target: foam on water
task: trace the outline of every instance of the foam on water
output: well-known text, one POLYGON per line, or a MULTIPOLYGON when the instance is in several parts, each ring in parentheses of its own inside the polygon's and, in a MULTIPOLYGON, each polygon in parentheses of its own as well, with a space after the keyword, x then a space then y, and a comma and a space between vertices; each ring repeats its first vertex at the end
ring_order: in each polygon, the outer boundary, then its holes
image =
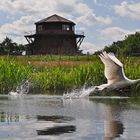
POLYGON ((12 96, 25 95, 29 93, 30 82, 27 80, 25 81, 24 81, 18 86, 17 86, 15 91, 10 91, 8 94, 12 96))
POLYGON ((130 97, 124 96, 92 96, 89 98, 94 99, 128 99, 130 97))
POLYGON ((128 98, 130 97, 122 96, 103 96, 101 92, 103 91, 100 90, 98 91, 97 86, 94 86, 86 88, 86 86, 84 86, 80 89, 74 89, 73 91, 65 93, 63 96, 64 99, 77 99, 89 97, 90 94, 94 92, 96 93, 97 90, 99 93, 99 96, 93 96, 91 97, 90 95, 90 98, 99 99, 121 99, 128 98))
POLYGON ((63 95, 64 99, 68 99, 81 98, 89 97, 90 93, 94 91, 95 89, 95 87, 90 87, 86 88, 84 85, 81 89, 76 89, 71 92, 67 92, 67 93, 63 95))

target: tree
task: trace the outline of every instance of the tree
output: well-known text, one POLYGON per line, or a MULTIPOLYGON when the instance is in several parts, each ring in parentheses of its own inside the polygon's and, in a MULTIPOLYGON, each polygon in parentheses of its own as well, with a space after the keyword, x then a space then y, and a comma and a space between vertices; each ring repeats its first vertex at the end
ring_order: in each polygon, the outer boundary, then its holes
POLYGON ((140 56, 140 32, 135 32, 137 33, 126 36, 124 40, 122 41, 113 42, 111 45, 107 46, 105 46, 104 51, 118 53, 116 54, 127 56, 140 56))
POLYGON ((24 45, 20 44, 19 45, 15 42, 13 42, 10 38, 6 37, 2 42, 1 44, 0 42, 0 54, 5 54, 14 55, 18 55, 22 53, 22 51, 26 50, 25 49, 24 45))

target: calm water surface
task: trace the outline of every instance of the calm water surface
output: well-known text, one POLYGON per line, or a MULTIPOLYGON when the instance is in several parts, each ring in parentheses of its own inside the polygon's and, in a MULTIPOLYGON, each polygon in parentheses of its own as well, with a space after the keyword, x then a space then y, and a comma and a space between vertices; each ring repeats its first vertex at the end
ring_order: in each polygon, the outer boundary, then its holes
POLYGON ((93 97, 88 99, 72 99, 74 100, 67 99, 63 100, 62 96, 55 96, 33 95, 30 95, 22 97, 14 98, 7 96, 0 96, 0 140, 140 140, 140 105, 136 103, 131 101, 131 99, 126 99, 121 98, 109 99, 104 98, 102 99, 93 97))

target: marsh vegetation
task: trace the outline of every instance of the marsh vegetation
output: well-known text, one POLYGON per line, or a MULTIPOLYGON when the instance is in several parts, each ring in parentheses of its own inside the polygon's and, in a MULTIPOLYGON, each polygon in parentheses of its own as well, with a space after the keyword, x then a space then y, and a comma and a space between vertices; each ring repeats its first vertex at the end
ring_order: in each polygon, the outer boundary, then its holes
MULTIPOLYGON (((76 88, 78 88, 86 84, 88 86, 98 85, 104 83, 106 80, 104 76, 104 67, 102 63, 97 56, 93 55, 89 56, 84 55, 86 56, 1 56, 0 61, 0 89, 1 93, 7 93, 8 91, 13 89, 17 87, 23 80, 27 80, 28 79, 33 83, 34 87, 43 90, 66 90, 76 88)), ((140 61, 139 57, 120 57, 119 59, 124 63, 124 67, 127 78, 128 77, 132 79, 136 79, 139 78, 140 70, 140 61)))

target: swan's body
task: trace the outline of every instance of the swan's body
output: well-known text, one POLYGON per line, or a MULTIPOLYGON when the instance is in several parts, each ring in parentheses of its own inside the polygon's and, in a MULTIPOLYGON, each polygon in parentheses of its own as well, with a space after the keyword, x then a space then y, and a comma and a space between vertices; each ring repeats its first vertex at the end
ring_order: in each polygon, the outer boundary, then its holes
POLYGON ((80 91, 74 91, 70 93, 64 94, 63 98, 64 97, 66 99, 79 98, 83 98, 89 96, 96 95, 100 95, 97 93, 104 93, 105 90, 105 93, 108 93, 109 90, 109 94, 111 93, 110 91, 127 91, 128 87, 132 85, 133 84, 138 84, 136 83, 140 82, 140 79, 135 80, 131 80, 126 77, 124 73, 123 64, 117 59, 113 53, 110 53, 102 52, 99 56, 101 60, 104 64, 105 65, 105 69, 104 73, 106 78, 107 78, 107 83, 99 86, 92 87, 85 89, 85 87, 80 91))
POLYGON ((140 82, 140 79, 135 80, 131 80, 126 77, 124 73, 123 64, 117 59, 113 53, 110 53, 102 52, 99 56, 101 60, 105 66, 105 70, 104 72, 105 76, 107 79, 107 84, 104 84, 96 87, 96 89, 100 90, 107 89, 117 89, 124 88, 133 84, 135 84, 139 82, 140 82))

